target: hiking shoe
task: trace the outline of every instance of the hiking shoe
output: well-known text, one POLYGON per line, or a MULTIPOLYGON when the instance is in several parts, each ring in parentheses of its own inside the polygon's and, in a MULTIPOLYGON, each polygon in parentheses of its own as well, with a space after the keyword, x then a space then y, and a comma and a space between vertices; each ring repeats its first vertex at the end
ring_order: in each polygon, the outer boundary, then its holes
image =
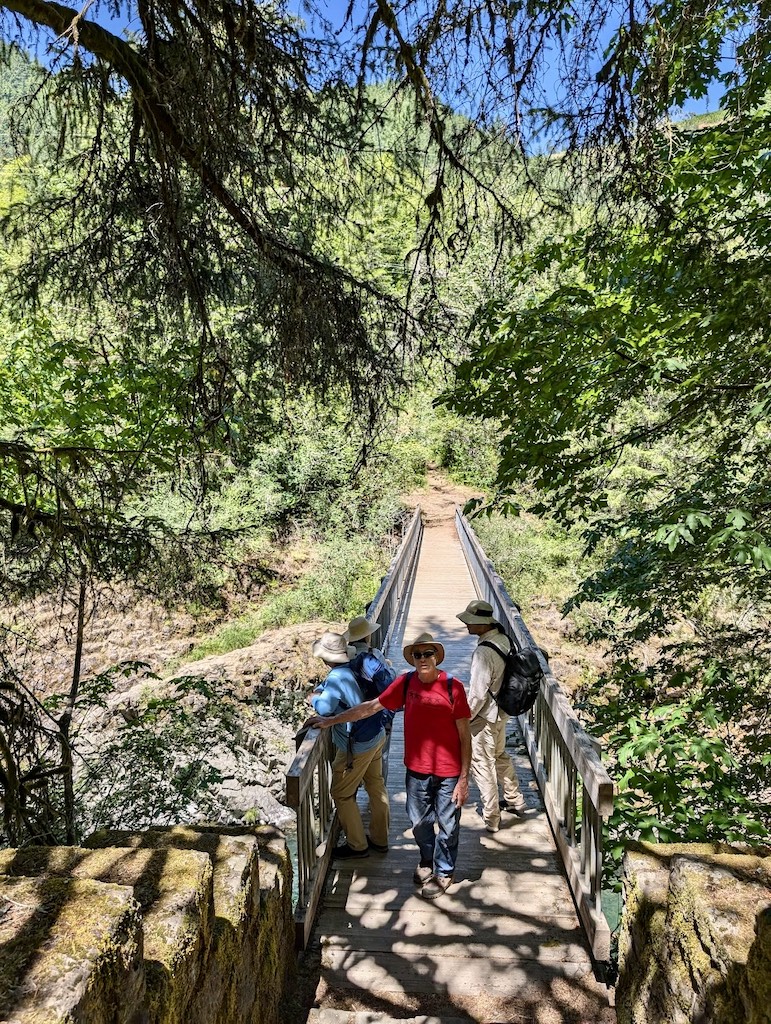
POLYGON ((376 843, 367 835, 368 848, 378 853, 384 854, 388 852, 389 848, 388 844, 380 844, 376 843))
POLYGON ((434 899, 442 895, 449 887, 452 883, 453 879, 453 875, 434 875, 423 887, 420 894, 427 899, 434 899))
POLYGON ((525 801, 523 798, 514 803, 502 803, 501 808, 502 810, 513 814, 519 817, 523 817, 528 809, 525 801))
POLYGON ((413 880, 416 885, 423 885, 431 879, 433 874, 433 864, 428 862, 421 861, 419 865, 416 868, 413 876, 413 880))
POLYGON ((369 849, 357 850, 352 848, 347 842, 335 848, 332 855, 333 859, 337 860, 344 859, 354 859, 365 858, 369 856, 369 849))

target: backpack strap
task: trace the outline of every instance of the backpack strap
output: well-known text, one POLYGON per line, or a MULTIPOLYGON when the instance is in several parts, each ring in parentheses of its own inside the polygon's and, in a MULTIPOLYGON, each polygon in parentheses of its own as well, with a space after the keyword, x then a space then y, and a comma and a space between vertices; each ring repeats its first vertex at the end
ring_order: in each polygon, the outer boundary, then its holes
POLYGON ((415 677, 416 673, 417 672, 413 671, 408 673, 405 677, 404 683, 403 698, 403 705, 406 706, 406 702, 409 686, 411 679, 415 677))
MULTIPOLYGON (((505 675, 505 669, 508 659, 508 654, 517 649, 508 634, 503 633, 509 640, 511 644, 510 651, 507 653, 503 652, 497 645, 490 641, 480 641, 477 647, 488 647, 501 657, 504 663, 504 677, 505 675)), ((487 691, 495 701, 496 695, 488 685, 487 691)), ((503 679, 500 687, 498 693, 503 685, 503 679)))
MULTIPOLYGON (((497 653, 505 662, 506 659, 506 655, 497 645, 490 641, 480 641, 477 647, 487 647, 491 649, 497 653)), ((512 646, 512 650, 514 649, 512 646)))
MULTIPOLYGON (((493 627, 500 636, 508 640, 510 646, 510 650, 515 652, 521 649, 519 643, 513 635, 509 633, 501 623, 496 621, 493 627)), ((491 648, 505 658, 506 656, 495 643, 489 640, 484 640, 479 642, 478 646, 486 646, 491 648)))

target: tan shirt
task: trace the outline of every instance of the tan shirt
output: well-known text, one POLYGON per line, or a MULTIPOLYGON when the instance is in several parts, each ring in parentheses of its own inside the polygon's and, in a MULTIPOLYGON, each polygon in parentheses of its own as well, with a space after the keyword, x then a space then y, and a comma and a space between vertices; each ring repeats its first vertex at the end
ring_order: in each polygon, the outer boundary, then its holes
MULTIPOLYGON (((472 720, 478 717, 486 721, 492 722, 509 717, 497 707, 493 697, 498 691, 502 682, 504 669, 504 660, 493 649, 477 646, 472 657, 468 697, 472 720)), ((478 637, 478 643, 489 640, 504 653, 508 652, 511 646, 507 637, 496 629, 492 628, 478 637)))

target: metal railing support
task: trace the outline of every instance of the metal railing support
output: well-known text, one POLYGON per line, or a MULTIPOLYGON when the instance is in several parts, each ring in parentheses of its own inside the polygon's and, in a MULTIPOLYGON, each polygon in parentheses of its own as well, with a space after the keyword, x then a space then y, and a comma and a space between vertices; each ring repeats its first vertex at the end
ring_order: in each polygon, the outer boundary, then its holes
MULTIPOLYGON (((539 655, 545 677, 534 709, 519 718, 527 749, 558 850, 562 858, 573 897, 595 961, 608 962, 610 951, 610 930, 601 908, 602 842, 604 821, 612 813, 614 786, 601 761, 597 742, 586 734, 544 657, 539 655)), ((456 513, 456 528, 479 596, 491 604, 497 617, 522 646, 537 647, 521 615, 463 513, 458 509, 456 513)))

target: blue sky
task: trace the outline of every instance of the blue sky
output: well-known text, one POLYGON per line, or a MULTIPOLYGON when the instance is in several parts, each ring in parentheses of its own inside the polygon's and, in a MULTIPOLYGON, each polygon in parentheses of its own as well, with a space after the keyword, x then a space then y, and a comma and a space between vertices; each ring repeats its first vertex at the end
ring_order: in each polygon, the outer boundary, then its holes
MULTIPOLYGON (((137 20, 131 21, 126 18, 116 19, 110 16, 104 0, 97 0, 87 12, 86 17, 92 17, 105 27, 121 36, 133 29, 138 30, 139 26, 137 20)), ((713 83, 706 97, 690 101, 681 109, 672 113, 682 116, 697 113, 704 113, 718 108, 723 89, 718 83, 713 83)), ((342 27, 349 0, 330 0, 325 6, 326 15, 333 26, 342 27)), ((366 11, 368 5, 360 0, 354 0, 353 21, 357 24, 361 17, 360 12, 366 11)), ((302 0, 289 0, 288 7, 302 17, 307 17, 302 0)), ((546 90, 550 92, 549 71, 546 70, 543 83, 546 90)), ((45 60, 44 56, 40 53, 41 59, 45 60)))

